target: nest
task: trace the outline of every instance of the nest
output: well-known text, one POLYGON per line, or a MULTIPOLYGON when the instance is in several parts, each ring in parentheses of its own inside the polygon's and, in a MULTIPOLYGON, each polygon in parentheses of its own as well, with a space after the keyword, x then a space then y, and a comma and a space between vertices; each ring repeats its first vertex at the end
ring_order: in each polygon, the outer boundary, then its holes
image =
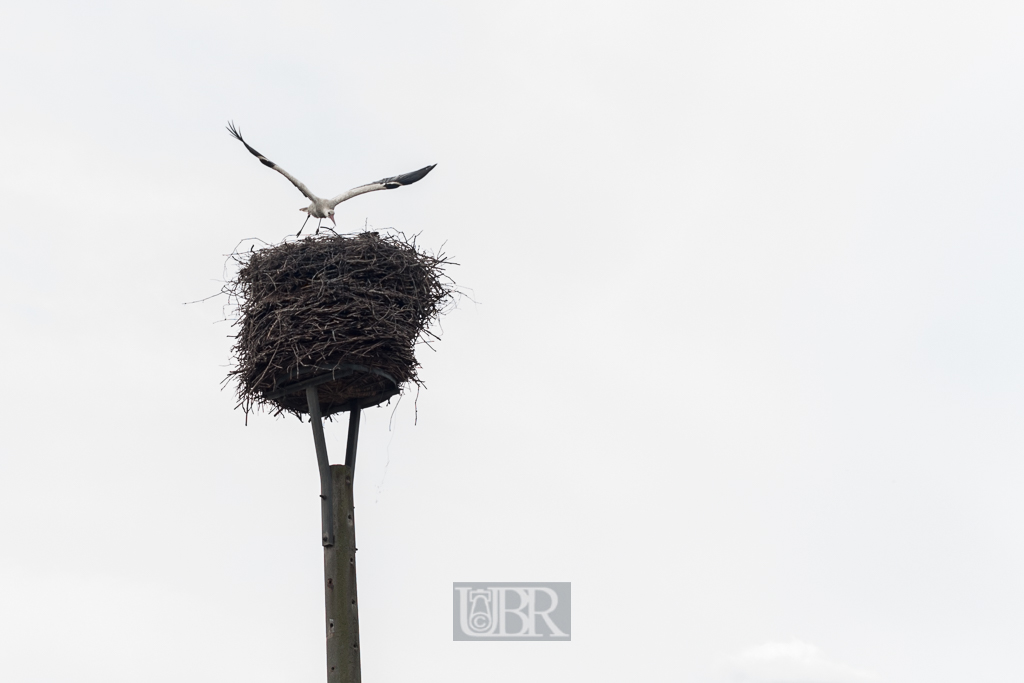
POLYGON ((443 254, 431 255, 419 250, 413 238, 367 232, 353 236, 325 235, 232 255, 238 267, 237 276, 224 287, 236 309, 238 333, 233 349, 234 367, 227 378, 236 382, 239 405, 247 413, 256 408, 270 408, 274 413, 289 412, 298 415, 308 412, 305 387, 317 384, 323 415, 375 404, 396 394, 409 382, 419 385, 414 346, 438 338, 428 328, 453 301, 454 284, 443 270, 450 263, 443 254))

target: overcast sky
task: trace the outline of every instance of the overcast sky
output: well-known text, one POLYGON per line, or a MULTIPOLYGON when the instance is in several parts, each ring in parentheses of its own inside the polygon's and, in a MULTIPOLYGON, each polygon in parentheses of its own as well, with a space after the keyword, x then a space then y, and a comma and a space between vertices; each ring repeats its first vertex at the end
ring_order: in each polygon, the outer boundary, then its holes
MULTIPOLYGON (((401 228, 461 264, 451 275, 473 295, 443 320, 443 342, 418 352, 427 389, 391 407, 364 412, 356 486, 363 669, 365 681, 644 681, 678 683, 932 683, 1010 680, 1019 675, 1024 606, 1024 419, 1024 201, 1024 12, 1017 3, 863 2, 255 2, 163 2, 7 2, 0 25, 0 218, 4 377, 0 439, 0 679, 21 682, 323 681, 325 667, 318 475, 309 424, 259 413, 246 422, 225 379, 232 345, 221 299, 183 306, 220 290, 226 255, 247 237, 274 243, 297 231, 305 198, 228 136, 223 125, 233 118, 251 144, 323 195, 437 162, 428 178, 407 189, 358 197, 337 209, 341 230, 401 228), (572 642, 555 644, 451 642, 452 581, 572 581, 572 642)), ((345 421, 327 425, 333 461, 343 458, 345 421)))

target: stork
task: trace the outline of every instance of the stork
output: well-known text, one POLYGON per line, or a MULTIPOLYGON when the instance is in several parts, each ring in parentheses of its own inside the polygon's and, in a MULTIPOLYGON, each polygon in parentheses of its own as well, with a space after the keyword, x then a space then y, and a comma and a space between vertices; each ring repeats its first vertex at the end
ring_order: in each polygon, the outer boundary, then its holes
MULTIPOLYGON (((240 132, 230 120, 227 127, 230 134, 244 145, 248 151, 259 159, 262 164, 280 173, 286 178, 304 195, 311 201, 308 207, 299 208, 308 215, 296 236, 300 235, 310 217, 317 217, 321 221, 328 217, 336 227, 334 219, 335 207, 342 202, 362 194, 378 190, 393 189, 415 183, 427 175, 437 164, 431 165, 412 172, 382 179, 375 182, 353 188, 330 199, 321 198, 315 195, 299 180, 257 151, 244 140, 240 132)), ((318 222, 317 233, 321 229, 318 222)))

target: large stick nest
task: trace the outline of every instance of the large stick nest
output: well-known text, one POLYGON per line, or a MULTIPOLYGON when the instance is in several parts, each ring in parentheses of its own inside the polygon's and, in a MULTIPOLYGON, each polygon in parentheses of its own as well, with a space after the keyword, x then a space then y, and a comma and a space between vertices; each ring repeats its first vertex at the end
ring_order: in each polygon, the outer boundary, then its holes
POLYGON ((438 338, 428 327, 453 303, 454 283, 443 271, 451 263, 443 253, 434 256, 419 249, 414 238, 366 232, 354 236, 324 235, 231 255, 238 267, 237 276, 224 286, 236 310, 235 325, 239 328, 234 347, 234 368, 228 376, 236 382, 239 406, 247 412, 259 407, 298 415, 308 412, 304 382, 328 373, 332 380, 317 385, 323 415, 377 402, 399 392, 408 381, 420 385, 413 346, 438 338), (299 387, 283 395, 276 395, 291 387, 299 387))

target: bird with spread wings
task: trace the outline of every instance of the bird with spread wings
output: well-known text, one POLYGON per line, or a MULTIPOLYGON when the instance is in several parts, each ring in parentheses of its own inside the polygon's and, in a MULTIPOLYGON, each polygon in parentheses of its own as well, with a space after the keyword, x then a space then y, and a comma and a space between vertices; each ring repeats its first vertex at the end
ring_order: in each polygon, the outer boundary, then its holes
MULTIPOLYGON (((307 206, 299 210, 307 213, 307 217, 296 236, 300 235, 310 217, 317 217, 321 221, 327 217, 336 226, 334 219, 335 207, 340 203, 359 195, 377 190, 394 189, 415 183, 427 175, 437 164, 431 165, 412 172, 379 180, 375 182, 353 188, 330 199, 321 198, 315 195, 299 180, 257 151, 246 142, 233 122, 229 122, 227 128, 230 134, 244 145, 248 151, 259 159, 262 164, 277 171, 290 181, 297 189, 312 202, 307 206)), ((321 229, 318 222, 317 233, 321 229)))

